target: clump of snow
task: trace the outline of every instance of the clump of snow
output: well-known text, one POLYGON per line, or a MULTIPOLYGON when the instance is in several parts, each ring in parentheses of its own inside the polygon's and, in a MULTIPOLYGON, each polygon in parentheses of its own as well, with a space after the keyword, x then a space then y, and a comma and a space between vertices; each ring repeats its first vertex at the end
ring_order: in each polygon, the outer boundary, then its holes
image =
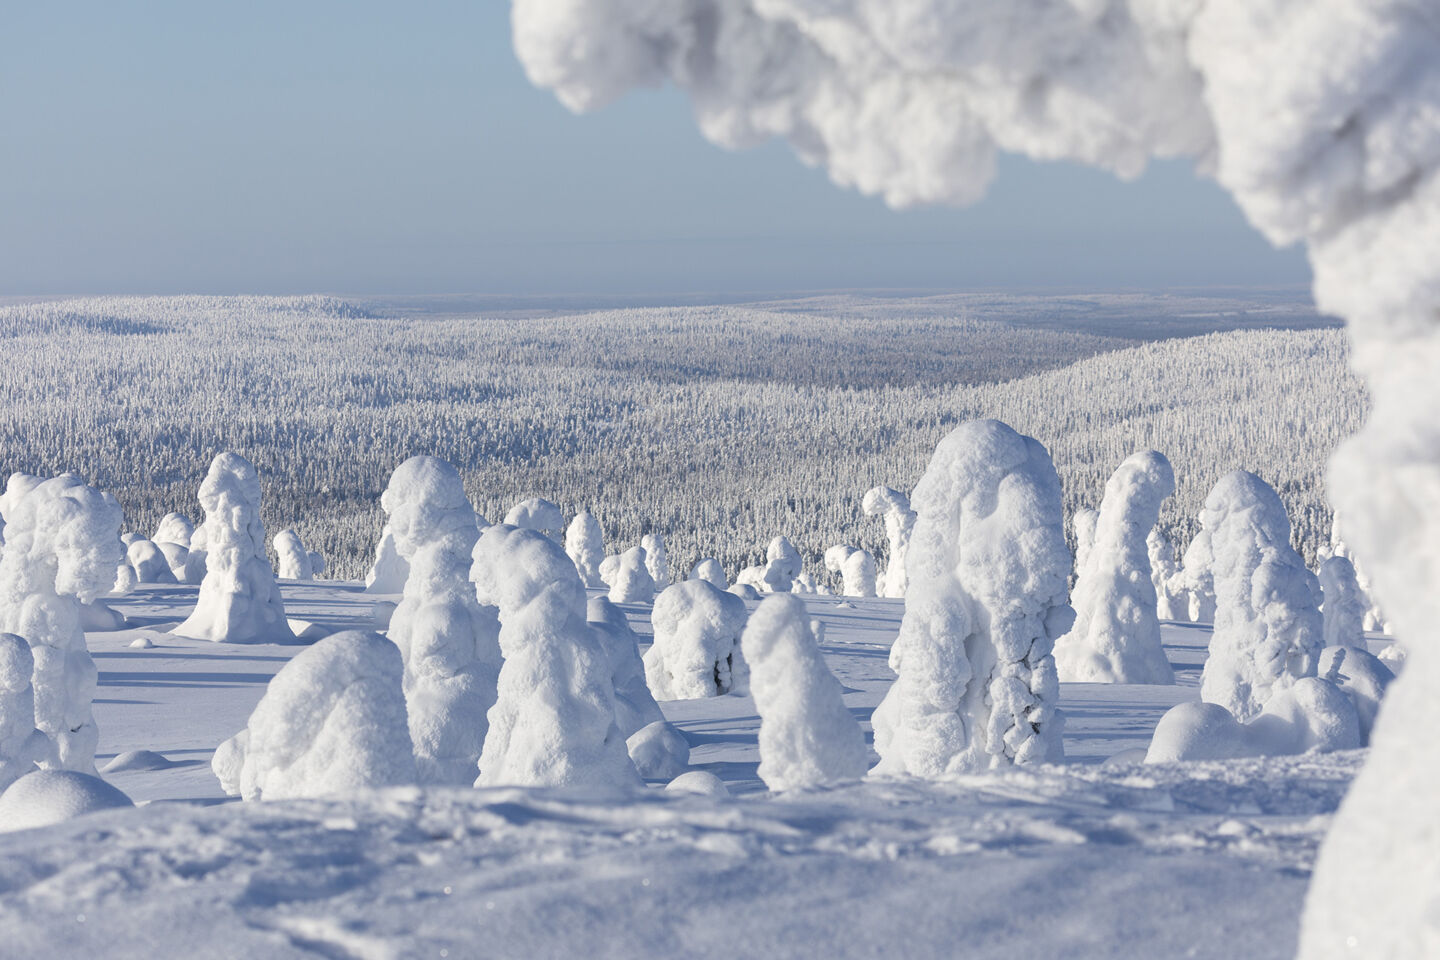
POLYGON ((1135 454, 1123 462, 1107 483, 1093 538, 1071 599, 1077 612, 1074 629, 1056 641, 1054 656, 1061 681, 1075 682, 1174 684, 1174 674, 1161 646, 1156 597, 1146 538, 1156 523, 1162 502, 1174 492, 1174 475, 1168 460, 1155 450, 1135 454))
POLYGON ((106 810, 132 807, 133 803, 127 795, 94 775, 68 770, 38 770, 16 780, 0 796, 0 831, 6 832, 38 828, 59 823, 87 814, 106 810))
POLYGON ((657 590, 661 590, 670 583, 670 577, 666 542, 663 534, 657 533, 643 534, 640 546, 645 550, 646 568, 655 584, 657 590))
POLYGON ((913 495, 917 518, 907 556, 908 588, 900 635, 891 649, 890 666, 899 675, 874 714, 875 745, 881 759, 874 772, 935 777, 1020 763, 1060 759, 1063 716, 1056 707, 1059 687, 1052 651, 1055 639, 1070 629, 1074 617, 1065 597, 1071 558, 1064 537, 1059 478, 1043 445, 995 420, 964 423, 942 440, 913 495))
POLYGON ((402 598, 389 621, 388 636, 399 648, 404 661, 404 692, 420 782, 459 785, 471 783, 487 732, 487 712, 494 705, 501 662, 498 621, 492 608, 481 607, 470 579, 472 553, 478 538, 475 514, 458 473, 446 461, 419 455, 402 463, 394 472, 381 499, 396 550, 407 566, 402 598))
POLYGON ((729 584, 724 568, 717 559, 707 557, 703 558, 694 565, 687 580, 702 580, 722 590, 728 589, 729 584))
POLYGON ((281 642, 294 639, 286 623, 285 610, 266 554, 264 529, 260 514, 261 486, 255 467, 239 454, 228 452, 216 456, 198 493, 205 514, 204 532, 207 572, 200 586, 196 607, 187 620, 174 629, 175 635, 217 642, 281 642))
POLYGON ((132 770, 159 770, 173 767, 175 763, 159 753, 144 749, 127 751, 117 755, 104 765, 103 772, 107 773, 120 772, 132 770))
POLYGON ((742 638, 742 650, 751 671, 751 691, 761 722, 758 738, 760 757, 758 774, 771 791, 812 787, 863 778, 868 762, 864 737, 858 723, 845 706, 840 685, 825 664, 803 602, 792 596, 775 595, 765 599, 750 617, 742 638))
POLYGON ((911 508, 910 500, 903 493, 886 486, 879 486, 867 491, 862 501, 862 511, 867 516, 883 516, 889 545, 889 555, 887 567, 877 586, 881 596, 889 598, 901 598, 905 596, 907 583, 906 566, 906 555, 916 519, 916 514, 911 508))
POLYGON ((605 651, 610 667, 611 684, 614 692, 617 725, 622 735, 628 738, 642 728, 664 718, 646 682, 644 665, 639 652, 638 637, 630 627, 624 612, 605 597, 593 597, 588 600, 586 619, 605 651))
POLYGON ((127 558, 135 572, 138 582, 149 584, 174 584, 178 582, 174 575, 168 558, 156 544, 149 540, 139 539, 130 544, 127 551, 127 558))
POLYGON ((48 758, 49 740, 35 725, 34 694, 32 683, 34 660, 29 646, 23 638, 10 634, 0 634, 0 793, 16 780, 35 769, 36 764, 48 758))
POLYGON ((737 575, 735 585, 748 587, 759 593, 769 592, 769 586, 765 580, 766 567, 761 565, 753 565, 742 568, 737 575))
POLYGON ((152 649, 156 645, 147 637, 141 636, 132 641, 128 646, 135 649, 152 649))
POLYGON ((1364 625, 1368 604, 1358 582, 1352 561, 1343 556, 1335 555, 1324 561, 1320 568, 1318 578, 1323 597, 1322 612, 1324 646, 1349 646, 1363 649, 1365 644, 1364 625))
POLYGON ((1288 755, 1311 751, 1326 752, 1361 747, 1361 726, 1355 703, 1341 688, 1325 679, 1307 676, 1276 694, 1250 723, 1242 723, 1229 711, 1216 703, 1186 702, 1167 711, 1158 724, 1144 762, 1148 763, 1288 755))
POLYGON ((586 621, 587 596, 573 563, 555 542, 536 531, 497 524, 485 530, 476 549, 475 579, 482 592, 494 598, 500 610, 500 645, 504 654, 495 706, 491 710, 476 785, 573 786, 622 790, 637 785, 638 778, 617 725, 610 659, 586 621))
POLYGON ((801 556, 791 542, 785 536, 776 536, 769 544, 767 550, 767 560, 763 577, 765 589, 769 592, 783 593, 791 591, 794 580, 801 575, 803 563, 801 556))
POLYGON ((724 782, 710 772, 701 770, 694 770, 680 774, 666 785, 666 791, 681 794, 692 794, 717 798, 729 797, 730 793, 724 782))
POLYGON ((1188 599, 1182 589, 1178 589, 1176 580, 1181 568, 1175 554, 1174 544, 1157 527, 1151 530, 1146 539, 1147 550, 1151 567, 1151 579, 1156 595, 1156 615, 1161 621, 1188 620, 1188 599))
POLYGON ((292 530, 281 530, 273 537, 272 544, 278 557, 278 576, 282 579, 307 581, 313 579, 309 555, 300 537, 292 530))
POLYGON ((381 537, 377 544, 375 558, 366 578, 366 591, 371 593, 396 594, 403 592, 409 572, 409 563, 397 552, 391 525, 387 522, 382 530, 381 537))
POLYGON ((605 557, 602 527, 598 520, 587 511, 581 511, 573 520, 566 531, 565 548, 587 588, 598 588, 605 585, 599 568, 605 557))
POLYGON ((172 512, 162 517, 151 540, 158 544, 170 543, 184 547, 188 550, 191 545, 191 539, 195 531, 193 523, 183 514, 172 512))
POLYGON ((1237 470, 1222 478, 1208 495, 1200 522, 1209 536, 1216 601, 1215 625, 1202 678, 1202 699, 1225 707, 1244 724, 1255 718, 1272 697, 1302 678, 1314 675, 1323 637, 1319 583, 1290 545, 1290 524, 1282 503, 1271 487, 1253 474, 1237 470))
POLYGON ((35 724, 50 740, 53 752, 45 764, 91 774, 98 734, 91 708, 98 675, 87 648, 81 624, 81 605, 95 600, 112 588, 114 571, 123 554, 119 534, 122 518, 118 503, 70 474, 36 484, 6 515, 6 543, 0 555, 0 630, 26 638, 34 659, 35 724))
POLYGON ((529 498, 517 504, 506 514, 503 522, 508 526, 539 531, 557 540, 564 529, 563 513, 557 504, 542 498, 529 498))
POLYGON ((211 766, 227 792, 251 800, 339 795, 359 789, 416 783, 416 763, 407 724, 405 696, 402 689, 404 666, 397 646, 375 633, 347 630, 322 639, 293 657, 271 680, 243 731, 216 752, 211 766))
POLYGON ((689 580, 668 587, 656 600, 651 619, 654 636, 653 644, 644 657, 647 685, 657 700, 698 699, 748 691, 749 674, 740 643, 747 616, 743 602, 732 594, 717 589, 706 581, 689 580))
POLYGON ((1386 689, 1395 678, 1394 672, 1382 661, 1361 647, 1346 645, 1326 646, 1320 653, 1317 675, 1333 683, 1349 695, 1357 710, 1359 719, 1361 744, 1367 746, 1386 689))
POLYGON ((671 780, 689 770, 689 743, 673 725, 662 719, 651 723, 631 735, 627 741, 628 753, 640 776, 646 780, 656 779, 671 780))
POLYGON ((1228 710, 1216 704, 1190 700, 1166 711, 1157 724, 1144 761, 1148 763, 1230 759, 1255 755, 1255 751, 1245 729, 1228 710))
POLYGON ((647 555, 644 547, 633 547, 619 555, 612 569, 608 598, 614 603, 649 603, 655 596, 656 584, 647 567, 647 555))
POLYGON ((840 573, 842 580, 842 594, 851 597, 873 597, 877 595, 877 580, 876 567, 872 556, 869 552, 850 545, 836 545, 829 548, 824 555, 824 562, 827 569, 833 573, 840 573))

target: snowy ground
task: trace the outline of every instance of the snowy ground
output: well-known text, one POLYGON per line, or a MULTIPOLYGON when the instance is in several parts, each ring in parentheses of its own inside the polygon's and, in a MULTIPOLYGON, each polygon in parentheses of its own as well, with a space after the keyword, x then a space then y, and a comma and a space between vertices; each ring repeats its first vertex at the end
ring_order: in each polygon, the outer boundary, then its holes
MULTIPOLYGON (((1169 623, 1163 637, 1179 678, 1178 687, 1063 685, 1068 765, 935 784, 889 781, 771 799, 756 776, 758 718, 745 696, 662 704, 691 742, 693 763, 725 780, 737 797, 725 802, 659 791, 624 800, 516 790, 390 791, 332 801, 244 804, 223 797, 208 765, 214 747, 242 727, 271 677, 299 646, 232 646, 173 639, 164 632, 188 612, 195 588, 150 588, 117 603, 138 629, 88 636, 99 671, 100 766, 127 750, 154 750, 172 761, 169 767, 104 772, 143 807, 0 837, 0 957, 627 957, 1180 957, 1261 958, 1292 956, 1303 894, 1319 840, 1363 753, 1151 768, 1130 763, 1167 707, 1195 696, 1208 628, 1169 623), (141 635, 155 648, 129 647, 141 635)), ((813 598, 811 614, 826 623, 825 652, 855 714, 865 722, 892 678, 885 661, 903 609, 900 601, 813 598)), ((368 626, 374 599, 352 584, 284 584, 289 614, 334 628, 368 626)), ((633 626, 648 634, 648 606, 626 605, 633 626)))

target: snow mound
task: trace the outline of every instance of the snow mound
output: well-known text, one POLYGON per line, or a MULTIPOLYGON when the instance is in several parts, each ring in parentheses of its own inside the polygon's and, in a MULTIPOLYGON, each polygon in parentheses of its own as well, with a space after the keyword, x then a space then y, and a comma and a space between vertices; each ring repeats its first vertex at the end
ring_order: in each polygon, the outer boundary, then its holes
POLYGON ((762 594, 752 585, 748 583, 738 583, 729 587, 726 591, 731 594, 744 601, 758 601, 762 599, 762 594))
POLYGON ((147 637, 141 636, 131 641, 128 646, 134 649, 152 649, 156 645, 147 637))
POLYGON ((1146 763, 1206 760, 1219 760, 1355 749, 1361 745, 1360 719, 1356 707, 1346 692, 1327 680, 1312 677, 1302 678, 1273 697, 1260 714, 1249 724, 1242 724, 1222 705, 1204 702, 1186 702, 1171 709, 1160 719, 1145 758, 1146 763))
POLYGON ((156 752, 144 749, 127 751, 117 755, 104 765, 102 772, 111 773, 132 770, 160 770, 176 766, 175 762, 156 752))
POLYGON ((0 833, 38 828, 55 824, 90 813, 134 806, 129 796, 97 777, 69 770, 40 770, 28 774, 15 781, 0 796, 0 833))
POLYGON ((1324 647, 1319 658, 1318 675, 1336 685, 1350 697, 1357 710, 1362 745, 1367 745, 1386 690, 1395 677, 1394 673, 1385 663, 1362 648, 1346 645, 1324 647))
POLYGON ((693 770, 678 775, 666 785, 666 792, 681 794, 691 794, 716 798, 725 798, 731 795, 723 781, 710 772, 701 770, 693 770))
POLYGON ((690 747, 684 736, 669 722, 658 719, 631 735, 627 741, 627 751, 640 776, 648 780, 660 779, 670 780, 685 773, 689 768, 690 747))

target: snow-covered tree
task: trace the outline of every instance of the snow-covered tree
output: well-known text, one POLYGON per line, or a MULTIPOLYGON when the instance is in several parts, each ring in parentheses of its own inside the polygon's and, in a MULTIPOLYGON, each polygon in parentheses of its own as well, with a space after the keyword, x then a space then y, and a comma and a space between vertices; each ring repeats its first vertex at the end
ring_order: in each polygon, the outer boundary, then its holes
POLYGON ((646 683, 644 666, 638 647, 639 641, 623 611, 604 596, 589 598, 586 619, 607 654, 615 700, 617 725, 622 735, 628 738, 642 728, 665 719, 646 683))
POLYGON ((1173 671, 1162 648, 1147 538, 1159 515, 1161 503, 1174 492, 1174 476, 1168 460, 1156 450, 1134 454, 1121 464, 1106 486, 1092 542, 1071 598, 1077 615, 1074 628, 1055 642, 1054 658, 1061 681, 1142 684, 1174 684, 1173 671))
POLYGON ((656 585, 646 565, 646 550, 642 547, 633 547, 619 555, 612 569, 608 598, 614 603, 648 603, 654 598, 656 585))
POLYGON ((36 728, 34 692, 32 682, 34 659, 28 644, 24 639, 12 634, 0 634, 0 794, 15 780, 37 768, 36 764, 48 758, 49 742, 44 733, 36 728))
POLYGON ((183 571, 176 576, 186 585, 201 585, 208 571, 207 536, 203 525, 192 533, 186 555, 183 571))
MULTIPOLYGON (((0 494, 0 522, 8 522, 9 518, 16 510, 20 501, 45 480, 41 477, 21 472, 15 472, 8 477, 3 494, 0 494)), ((0 534, 0 543, 4 543, 4 537, 0 534)))
POLYGON ((272 541, 278 560, 278 576, 282 579, 308 581, 313 579, 309 553, 299 536, 292 530, 286 529, 276 534, 272 541))
POLYGON ((1367 599, 1360 587, 1351 561, 1343 555, 1333 555, 1321 565, 1318 578, 1323 598, 1322 613, 1324 646, 1347 646, 1365 649, 1364 623, 1368 606, 1367 599))
POLYGON ((1318 677, 1304 677, 1275 695, 1252 720, 1243 723, 1218 703, 1188 701, 1170 709, 1158 722, 1145 758, 1146 763, 1232 759, 1256 756, 1275 756, 1354 749, 1362 745, 1361 727, 1354 699, 1336 684, 1318 677))
POLYGON ((707 557, 703 558, 694 565, 687 580, 703 580, 722 590, 726 589, 729 585, 724 568, 717 559, 707 557))
POLYGON ((317 551, 309 550, 307 554, 313 579, 321 579, 326 570, 327 566, 323 555, 317 551))
POLYGON ((873 597, 877 595, 877 578, 874 560, 868 551, 849 545, 836 545, 828 548, 824 555, 824 562, 827 570, 842 575, 842 595, 857 597, 873 597))
POLYGON ((537 530, 554 539, 558 539, 565 528, 562 509, 556 504, 543 498, 529 498, 517 504, 508 511, 503 522, 512 527, 537 530))
POLYGON ((748 671, 739 642, 748 614, 740 598, 700 580, 688 580, 666 588, 656 600, 652 614, 653 644, 643 657, 647 683, 656 700, 698 699, 748 691, 748 671))
POLYGON ((864 777, 868 761, 864 738, 858 722, 845 706, 840 685, 825 664, 803 602, 792 596, 774 595, 765 599, 750 617, 742 636, 743 655, 750 668, 751 691, 761 722, 758 738, 760 757, 758 775, 772 791, 819 786, 864 777))
POLYGON ((1178 575, 1178 584, 1187 596, 1187 611, 1191 622, 1213 622, 1216 614, 1216 600, 1211 537, 1211 531, 1204 527, 1204 512, 1200 516, 1201 527, 1183 554, 1181 571, 1178 575))
POLYGON ((587 588, 599 588, 605 585, 600 572, 600 565, 604 559, 603 531, 598 520, 586 510, 576 515, 566 531, 565 548, 587 588))
POLYGON ((887 567, 878 586, 882 596, 890 598, 901 598, 905 596, 907 582, 906 567, 906 554, 916 520, 916 514, 911 508, 910 500, 901 492, 886 486, 877 486, 867 491, 862 501, 862 511, 867 516, 883 516, 888 540, 889 552, 887 567))
POLYGON ((6 514, 6 543, 0 555, 0 631, 21 636, 29 643, 34 662, 33 676, 35 724, 52 743, 46 765, 93 775, 98 733, 91 709, 98 675, 88 650, 81 624, 81 607, 110 591, 123 548, 119 537, 122 516, 117 502, 72 475, 63 475, 37 484, 6 514))
POLYGON ((1088 558, 1096 537, 1101 512, 1093 508, 1085 508, 1076 511, 1072 517, 1072 527, 1076 542, 1074 571, 1077 577, 1088 563, 1088 558))
POLYGON ((498 641, 499 625, 493 609, 481 606, 471 579, 471 559, 478 535, 475 515, 458 473, 445 460, 416 455, 395 468, 381 499, 396 551, 408 566, 402 597, 390 619, 387 637, 399 647, 404 664, 403 686, 418 775, 421 783, 460 785, 471 783, 486 733, 487 712, 495 702, 501 659, 498 641))
POLYGON ((1157 527, 1152 529, 1146 539, 1146 543, 1151 569, 1151 579, 1156 595, 1156 605, 1157 617, 1163 621, 1188 620, 1188 599, 1182 591, 1176 591, 1175 580, 1181 569, 1175 554, 1174 546, 1166 535, 1157 527))
POLYGON ((207 569, 193 613, 172 632, 178 636, 221 642, 273 642, 293 639, 273 573, 265 553, 265 536, 260 514, 261 484, 253 464, 235 452, 226 452, 215 457, 199 491, 199 500, 207 518, 203 526, 207 569))
POLYGON ((875 745, 881 759, 874 772, 932 777, 1061 757, 1063 718, 1056 706, 1059 689, 1052 651, 1055 638, 1070 630, 1074 617, 1065 595, 1072 560, 1064 536, 1059 480, 1045 447, 996 420, 977 420, 961 425, 942 440, 912 497, 917 517, 905 564, 909 579, 904 617, 889 662, 898 677, 874 714, 875 745))
POLYGON ((127 558, 135 572, 138 582, 153 584, 174 584, 178 582, 174 574, 168 557, 155 543, 147 539, 137 539, 130 543, 127 549, 127 558))
POLYGON ((375 556, 366 578, 366 593, 395 594, 403 592, 409 573, 409 563, 397 552, 391 526, 388 521, 383 528, 375 550, 375 556))
POLYGON ((648 533, 642 536, 641 545, 645 552, 646 567, 658 590, 663 590, 670 582, 668 554, 664 535, 659 533, 648 533))
POLYGON ((407 723, 405 696, 402 689, 404 666, 397 646, 375 633, 347 631, 323 638, 294 657, 272 678, 243 730, 216 750, 211 767, 227 793, 251 800, 343 795, 359 789, 414 784, 418 776, 407 723))
POLYGON ((770 541, 767 550, 767 562, 765 566, 764 579, 765 589, 770 592, 783 593, 790 592, 794 581, 802 574, 803 562, 799 553, 786 536, 777 536, 770 541))
POLYGON ((574 564, 555 542, 537 531, 496 524, 483 532, 476 552, 475 577, 481 590, 496 600, 500 613, 500 645, 505 657, 475 785, 574 786, 626 789, 640 783, 617 723, 611 660, 586 620, 587 596, 574 564))
POLYGON ((1202 699, 1225 707, 1242 723, 1247 723, 1261 712, 1269 700, 1301 678, 1315 675, 1323 635, 1319 583, 1290 545, 1290 526, 1283 504, 1267 483, 1247 471, 1235 471, 1222 478, 1207 498, 1200 522, 1209 535, 1216 600, 1215 625, 1202 678, 1202 699))
POLYGON ((154 534, 150 539, 157 544, 164 544, 168 543, 177 544, 188 550, 191 545, 191 539, 195 531, 193 523, 184 515, 177 512, 170 512, 165 515, 158 524, 154 534))

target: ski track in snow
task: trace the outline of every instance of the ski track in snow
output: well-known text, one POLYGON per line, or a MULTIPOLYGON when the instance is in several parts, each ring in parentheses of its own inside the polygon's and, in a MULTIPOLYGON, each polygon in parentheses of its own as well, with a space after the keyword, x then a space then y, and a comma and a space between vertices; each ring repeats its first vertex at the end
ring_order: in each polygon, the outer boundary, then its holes
MULTIPOLYGON (((393 789, 339 799, 245 804, 223 797, 208 764, 215 746, 241 728, 271 677, 301 646, 210 644, 167 636, 193 603, 194 587, 148 588, 115 603, 138 627, 88 636, 99 670, 100 762, 131 749, 154 749, 175 763, 165 768, 122 770, 106 776, 143 806, 0 837, 0 957, 319 957, 352 960, 428 957, 1287 957, 1293 954, 1299 911, 1318 842, 1364 755, 1360 752, 1211 764, 1144 766, 1105 759, 1146 745, 1158 716, 1176 702, 1195 697, 1209 627, 1167 623, 1163 638, 1180 683, 1175 687, 1063 684, 1068 763, 935 783, 892 779, 770 797, 756 776, 758 719, 748 696, 661 704, 691 742, 693 764, 724 779, 737 796, 723 801, 651 790, 638 797, 587 796, 547 790, 393 789), (139 635, 152 639, 155 649, 128 648, 139 635)), ((823 650, 868 738, 870 712, 892 679, 886 660, 904 605, 899 600, 806 598, 811 615, 827 623, 823 650)), ((349 583, 282 583, 289 614, 333 629, 367 626, 374 597, 349 583)), ((648 605, 623 606, 643 641, 649 636, 648 605)))

